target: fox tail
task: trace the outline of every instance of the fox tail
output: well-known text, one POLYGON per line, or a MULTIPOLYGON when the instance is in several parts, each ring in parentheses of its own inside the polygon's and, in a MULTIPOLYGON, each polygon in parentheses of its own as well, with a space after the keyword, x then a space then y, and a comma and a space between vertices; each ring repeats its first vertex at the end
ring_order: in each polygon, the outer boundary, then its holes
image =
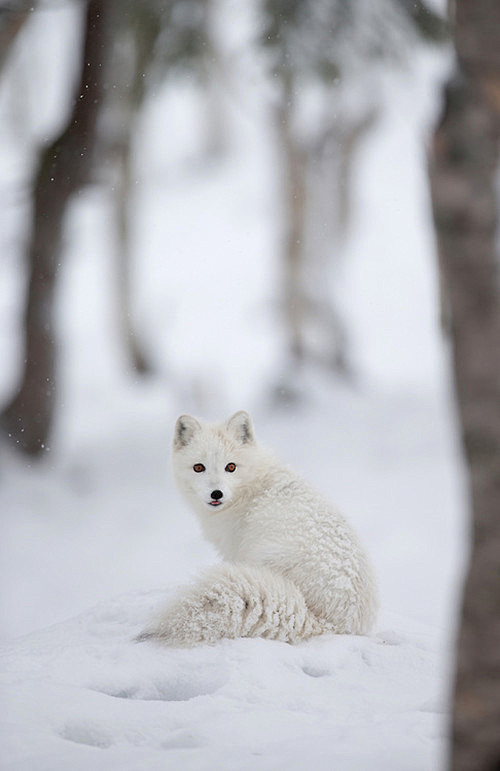
POLYGON ((259 637, 293 643, 331 630, 311 613, 306 604, 303 594, 293 582, 265 567, 255 566, 238 563, 222 563, 205 571, 192 585, 180 590, 150 623, 138 637, 138 641, 155 638, 169 646, 186 647, 214 643, 222 638, 259 637))

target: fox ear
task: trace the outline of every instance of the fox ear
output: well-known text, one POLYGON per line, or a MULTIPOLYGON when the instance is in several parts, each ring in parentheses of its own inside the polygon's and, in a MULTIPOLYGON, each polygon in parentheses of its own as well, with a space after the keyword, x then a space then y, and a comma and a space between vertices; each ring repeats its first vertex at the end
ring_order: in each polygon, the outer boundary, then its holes
POLYGON ((174 448, 179 449, 188 445, 197 430, 201 429, 201 425, 196 418, 189 415, 181 415, 177 420, 174 431, 174 448))
POLYGON ((255 438, 252 423, 250 417, 246 411, 238 411, 226 422, 226 429, 232 433, 238 441, 244 444, 251 444, 255 443, 255 438))

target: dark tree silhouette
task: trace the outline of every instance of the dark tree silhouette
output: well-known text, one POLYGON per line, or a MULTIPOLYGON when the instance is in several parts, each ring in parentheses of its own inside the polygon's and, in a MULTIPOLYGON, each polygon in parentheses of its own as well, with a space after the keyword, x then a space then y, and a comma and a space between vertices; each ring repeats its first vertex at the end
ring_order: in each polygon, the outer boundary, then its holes
POLYGON ((55 140, 41 152, 33 189, 33 211, 28 253, 29 284, 24 323, 24 366, 19 387, 15 396, 0 417, 2 427, 15 444, 26 453, 39 454, 47 442, 53 419, 56 384, 56 330, 54 320, 54 301, 58 274, 63 256, 62 241, 65 214, 72 197, 89 181, 96 139, 96 123, 102 100, 104 80, 104 60, 107 52, 106 29, 106 17, 109 5, 105 0, 90 0, 87 4, 81 76, 75 95, 73 107, 67 126, 55 140))
POLYGON ((500 4, 494 0, 457 0, 455 34, 459 69, 446 90, 444 116, 436 132, 431 163, 431 184, 441 272, 453 347, 453 363, 463 445, 469 472, 471 505, 473 514, 473 540, 468 575, 465 586, 457 654, 451 761, 452 771, 498 771, 500 767, 500 297, 499 264, 497 251, 499 202, 496 181, 498 171, 500 128, 500 4))

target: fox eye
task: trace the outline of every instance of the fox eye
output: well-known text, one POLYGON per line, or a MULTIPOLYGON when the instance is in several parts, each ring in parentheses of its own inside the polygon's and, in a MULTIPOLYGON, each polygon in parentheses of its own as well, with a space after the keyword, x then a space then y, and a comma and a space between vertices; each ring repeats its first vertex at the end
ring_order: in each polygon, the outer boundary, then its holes
POLYGON ((236 469, 236 464, 231 462, 226 465, 225 470, 227 472, 233 473, 236 469))
POLYGON ((193 470, 197 473, 201 473, 201 472, 205 471, 205 467, 203 464, 199 463, 198 463, 193 466, 193 470))

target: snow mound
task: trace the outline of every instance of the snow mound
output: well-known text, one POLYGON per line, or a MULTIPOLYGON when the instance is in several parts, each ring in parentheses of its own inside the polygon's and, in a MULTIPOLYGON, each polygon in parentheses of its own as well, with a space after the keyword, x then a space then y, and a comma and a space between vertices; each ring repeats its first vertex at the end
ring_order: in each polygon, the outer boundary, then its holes
POLYGON ((73 619, 2 645, 2 768, 30 771, 139 770, 169 769, 234 771, 240 769, 322 769, 418 771, 440 767, 446 732, 446 695, 442 692, 444 652, 438 632, 396 614, 384 615, 378 632, 368 637, 327 635, 296 646, 260 639, 240 639, 188 650, 166 648, 156 643, 134 641, 155 607, 165 599, 165 591, 133 592, 102 604, 73 619))

